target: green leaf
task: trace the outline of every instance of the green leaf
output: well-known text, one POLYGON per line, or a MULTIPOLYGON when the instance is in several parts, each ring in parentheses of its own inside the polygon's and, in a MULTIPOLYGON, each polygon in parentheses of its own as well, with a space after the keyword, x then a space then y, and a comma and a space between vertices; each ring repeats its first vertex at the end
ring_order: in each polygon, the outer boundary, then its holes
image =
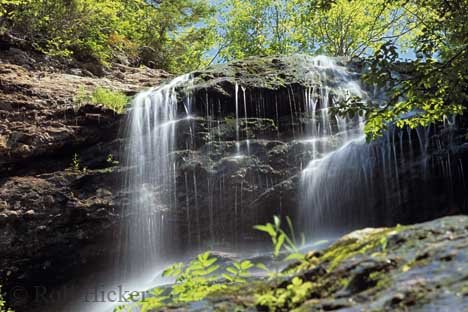
POLYGON ((253 263, 251 261, 247 260, 241 262, 240 266, 242 270, 247 270, 253 267, 253 263))
POLYGON ((257 263, 255 266, 260 269, 268 272, 270 271, 266 265, 262 263, 257 263))
POLYGON ((238 272, 237 270, 231 267, 229 267, 225 269, 228 271, 228 272, 234 274, 232 275, 236 275, 238 272))
POLYGON ((254 226, 254 229, 268 233, 270 237, 274 237, 276 236, 276 232, 272 224, 268 223, 265 225, 258 225, 254 226))
POLYGON ((285 240, 285 236, 284 234, 280 234, 276 243, 274 247, 274 254, 276 257, 279 253, 282 247, 285 240))
POLYGON ((284 260, 285 261, 289 261, 293 260, 300 261, 304 261, 305 259, 305 255, 300 253, 291 253, 293 254, 289 254, 284 260))

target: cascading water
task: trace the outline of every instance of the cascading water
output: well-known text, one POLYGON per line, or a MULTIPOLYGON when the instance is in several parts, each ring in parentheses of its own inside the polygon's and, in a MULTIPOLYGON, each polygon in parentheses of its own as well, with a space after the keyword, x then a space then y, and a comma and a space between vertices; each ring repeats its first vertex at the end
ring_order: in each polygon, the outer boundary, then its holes
MULTIPOLYGON (((122 242, 124 265, 123 271, 129 276, 134 277, 146 273, 168 254, 167 246, 171 245, 170 236, 171 232, 170 221, 166 220, 169 211, 175 207, 175 162, 173 154, 175 143, 178 98, 177 100, 176 88, 187 84, 191 79, 189 75, 184 75, 159 88, 141 93, 134 99, 129 118, 128 129, 127 164, 129 169, 126 178, 126 185, 129 196, 128 207, 123 228, 122 242)), ((191 100, 189 96, 184 104, 188 117, 191 109, 191 100)))
MULTIPOLYGON (((185 215, 186 238, 189 243, 196 241, 200 246, 202 231, 199 221, 204 218, 198 202, 198 179, 196 170, 183 172, 185 200, 178 202, 176 165, 174 154, 178 119, 184 112, 177 112, 178 101, 176 89, 194 83, 190 76, 184 75, 159 88, 137 95, 131 110, 128 127, 129 141, 127 148, 129 169, 126 181, 129 200, 123 238, 125 270, 130 276, 143 274, 160 259, 171 252, 172 240, 178 233, 172 226, 175 216, 185 215)), ((362 137, 362 123, 359 118, 351 119, 330 117, 328 110, 338 102, 352 96, 367 97, 360 87, 356 74, 350 72, 343 66, 339 66, 330 58, 321 56, 305 59, 301 69, 305 88, 301 99, 291 87, 286 88, 293 134, 299 135, 305 131, 294 126, 299 118, 303 118, 306 124, 304 145, 311 151, 313 159, 303 174, 302 185, 306 197, 303 202, 316 203, 317 199, 335 196, 332 189, 317 196, 319 171, 328 167, 327 159, 336 159, 331 153, 342 150, 362 137)), ((245 161, 244 155, 250 155, 249 117, 260 118, 267 117, 269 100, 261 93, 255 103, 247 101, 247 88, 236 80, 234 85, 235 147, 232 156, 238 162, 245 161)), ((210 241, 215 241, 215 230, 224 219, 220 218, 215 206, 223 205, 224 175, 208 175, 207 181, 210 198, 208 212, 210 241)), ((253 223, 255 219, 245 215, 246 184, 242 181, 233 186, 233 212, 224 211, 224 215, 232 214, 234 242, 239 238, 238 224, 249 218, 253 223)), ((217 103, 211 103, 207 93, 204 102, 209 135, 215 137, 220 131, 220 115, 223 108, 217 103)), ((300 214, 309 226, 318 219, 316 215, 310 215, 326 209, 324 203, 311 210, 303 205, 300 214)), ((277 183, 268 178, 262 183, 263 176, 253 177, 252 185, 256 187, 264 183, 267 188, 277 183)), ((185 116, 190 116, 192 109, 192 100, 189 92, 185 105, 185 116)), ((275 94, 273 119, 279 122, 278 98, 275 94)), ((193 144, 193 129, 190 128, 190 141, 184 145, 189 149, 193 144)))
POLYGON ((301 77, 298 83, 279 84, 272 88, 255 85, 253 77, 243 77, 235 72, 231 78, 210 79, 210 86, 202 76, 181 76, 163 86, 138 95, 131 109, 128 127, 128 174, 126 178, 126 189, 129 199, 123 230, 124 272, 131 277, 148 274, 158 264, 176 254, 211 249, 233 251, 246 250, 245 241, 258 241, 252 230, 253 225, 269 221, 273 214, 293 215, 301 230, 310 235, 335 235, 361 226, 380 225, 393 222, 391 215, 394 206, 404 201, 399 183, 402 174, 399 169, 405 161, 420 158, 423 171, 427 166, 427 129, 407 132, 391 130, 378 142, 366 145, 363 132, 363 121, 360 117, 346 118, 330 116, 329 109, 338 103, 352 97, 368 98, 368 94, 360 87, 359 74, 327 57, 298 57, 289 64, 293 73, 301 77), (303 168, 299 181, 299 204, 295 211, 289 206, 284 210, 283 201, 289 199, 275 191, 278 185, 293 183, 290 177, 281 172, 285 159, 275 160, 276 155, 286 151, 294 167, 289 172, 293 175, 303 168), (278 199, 258 209, 257 202, 268 201, 268 194, 274 194, 278 199), (219 90, 220 86, 226 87, 221 93, 229 95, 223 98, 208 90, 219 90), (420 147, 412 143, 419 138, 420 147), (267 140, 261 139, 267 130, 267 140))
POLYGON ((306 131, 307 141, 312 149, 312 159, 302 173, 300 181, 300 188, 301 200, 298 214, 302 230, 309 234, 319 232, 323 235, 324 230, 323 223, 323 215, 329 215, 333 218, 343 218, 339 214, 335 214, 334 206, 337 202, 349 200, 359 194, 359 187, 355 176, 351 176, 343 167, 348 166, 361 166, 365 161, 360 152, 356 150, 356 146, 361 146, 364 141, 362 120, 358 117, 352 119, 329 115, 329 109, 338 103, 355 96, 363 99, 367 99, 367 94, 360 86, 355 74, 349 72, 347 68, 338 65, 331 59, 324 57, 320 57, 310 70, 308 76, 313 85, 305 89, 305 110, 310 120, 310 124, 306 131), (331 175, 335 179, 329 179, 331 175))
MULTIPOLYGON (((299 218, 302 230, 311 237, 324 236, 336 236, 361 227, 371 226, 394 225, 399 216, 409 215, 408 219, 417 219, 408 211, 396 211, 411 199, 411 191, 427 193, 431 187, 424 179, 429 176, 428 153, 430 127, 413 129, 397 129, 392 127, 379 139, 371 143, 366 143, 363 131, 363 122, 358 117, 352 120, 345 118, 332 118, 326 110, 348 96, 367 97, 366 92, 361 89, 357 80, 343 67, 338 66, 329 60, 321 71, 314 71, 315 81, 334 81, 334 85, 331 89, 325 84, 321 83, 315 88, 306 90, 306 111, 310 114, 312 127, 308 129, 309 140, 314 152, 312 159, 300 175, 300 191, 299 218), (400 184, 405 175, 421 176, 421 185, 413 185, 403 180, 404 186, 400 184), (407 170, 403 175, 402 169, 407 170), (330 95, 330 91, 337 95, 330 95)), ((424 211, 417 211, 418 218, 427 219, 424 211)), ((450 174, 443 173, 443 180, 449 178, 450 174)))

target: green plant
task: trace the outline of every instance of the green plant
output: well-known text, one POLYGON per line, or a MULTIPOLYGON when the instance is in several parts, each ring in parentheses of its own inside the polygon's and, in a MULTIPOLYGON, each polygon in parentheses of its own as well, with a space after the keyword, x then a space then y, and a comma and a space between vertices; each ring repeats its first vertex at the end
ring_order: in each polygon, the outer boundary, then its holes
POLYGON ((106 162, 110 165, 118 165, 119 163, 119 161, 115 160, 112 154, 109 154, 106 159, 106 162))
POLYGON ((77 153, 74 153, 72 160, 72 164, 71 164, 73 172, 74 171, 84 173, 84 174, 87 173, 88 168, 86 167, 82 167, 81 164, 79 156, 77 153))
MULTIPOLYGON (((173 277, 175 281, 171 288, 166 290, 158 288, 152 290, 151 295, 137 303, 141 311, 151 311, 172 303, 176 304, 201 300, 214 293, 219 292, 236 290, 239 285, 245 284, 251 275, 249 271, 255 267, 265 270, 268 274, 271 280, 275 280, 276 288, 278 276, 287 276, 288 272, 279 272, 279 261, 295 261, 306 262, 305 257, 298 249, 291 220, 286 217, 289 233, 282 229, 280 217, 274 216, 273 223, 255 226, 256 229, 267 233, 271 238, 273 245, 273 255, 274 269, 270 269, 263 263, 254 263, 248 260, 234 262, 220 273, 220 267, 217 263, 218 259, 212 256, 210 252, 203 253, 187 264, 181 263, 174 263, 161 274, 165 277, 173 277), (283 251, 290 252, 282 257, 283 251)), ((266 306, 291 306, 304 300, 312 284, 308 282, 304 283, 300 278, 295 277, 289 286, 268 291, 257 297, 258 304, 266 306)), ((122 306, 114 311, 132 310, 127 306, 122 306)), ((110 154, 108 161, 113 160, 110 154)))
POLYGON ((76 93, 74 98, 75 110, 86 104, 91 102, 91 97, 89 93, 85 90, 84 86, 80 86, 76 93))
POLYGON ((226 268, 227 273, 222 274, 222 275, 228 282, 233 283, 244 283, 248 280, 245 279, 251 276, 249 270, 254 267, 254 265, 251 261, 247 260, 246 260, 239 262, 235 262, 230 266, 226 268))
MULTIPOLYGON (((289 234, 281 228, 281 219, 277 216, 273 216, 273 223, 267 223, 264 225, 258 225, 254 226, 255 229, 266 233, 271 237, 273 248, 273 259, 274 269, 272 270, 267 267, 263 264, 257 264, 257 267, 267 272, 270 279, 275 281, 277 283, 278 278, 284 275, 279 269, 279 263, 286 261, 293 261, 305 262, 305 255, 299 251, 292 223, 289 217, 286 218, 289 230, 289 234), (288 252, 283 259, 280 258, 282 250, 288 252)), ((304 237, 302 234, 302 244, 304 244, 304 237)))
POLYGON ((72 161, 72 169, 75 171, 80 171, 81 165, 80 166, 80 161, 79 157, 77 153, 76 152, 73 156, 72 161))
POLYGON ((98 87, 91 93, 91 104, 100 104, 108 108, 113 110, 118 113, 122 113, 124 111, 125 107, 129 101, 128 97, 124 93, 117 91, 113 91, 102 87, 98 87))
POLYGON ((211 256, 210 252, 205 252, 205 253, 198 255, 196 259, 192 261, 186 266, 182 263, 176 263, 163 272, 163 276, 175 278, 175 284, 173 285, 170 297, 173 302, 182 302, 197 301, 202 299, 212 293, 226 288, 226 285, 213 283, 219 278, 214 273, 219 269, 219 265, 216 264, 217 258, 211 256))
POLYGON ((164 295, 164 289, 159 288, 155 288, 150 291, 149 296, 145 296, 145 298, 138 304, 140 308, 140 312, 146 312, 151 311, 154 309, 161 307, 165 304, 166 300, 170 298, 168 297, 170 296, 164 295))
POLYGON ((192 0, 174 0, 156 1, 134 0, 72 0, 68 1, 0 0, 0 28, 21 38, 28 38, 23 43, 47 55, 67 58, 74 57, 80 61, 92 62, 98 67, 99 63, 106 65, 111 61, 126 59, 133 65, 143 64, 172 71, 189 71, 206 64, 208 57, 203 53, 210 49, 214 42, 215 27, 211 25, 215 12, 212 5, 208 1, 192 0), (190 41, 190 45, 184 44, 190 41))
POLYGON ((284 288, 275 288, 268 291, 260 295, 256 295, 256 304, 260 306, 267 307, 271 311, 276 311, 279 309, 286 308, 289 310, 293 308, 306 300, 310 291, 313 287, 313 284, 310 282, 304 282, 300 277, 294 277, 291 282, 284 288))

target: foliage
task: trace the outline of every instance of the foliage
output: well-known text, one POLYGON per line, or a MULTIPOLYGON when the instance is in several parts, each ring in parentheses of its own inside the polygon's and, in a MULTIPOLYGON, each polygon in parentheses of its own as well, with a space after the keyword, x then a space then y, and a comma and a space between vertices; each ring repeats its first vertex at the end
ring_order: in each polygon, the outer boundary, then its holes
POLYGON ((74 98, 74 102, 78 108, 86 104, 102 105, 118 113, 122 113, 129 101, 129 97, 122 92, 104 88, 100 87, 95 88, 91 93, 87 92, 83 86, 80 86, 74 98))
POLYGON ((384 0, 338 0, 334 1, 286 0, 229 0, 224 2, 219 30, 221 43, 219 49, 219 55, 224 60, 236 59, 254 55, 261 55, 288 54, 296 52, 316 53, 324 53, 336 56, 358 56, 377 50, 382 43, 389 39, 404 46, 413 37, 418 28, 416 21, 413 17, 400 10, 398 1, 390 5, 384 0))
POLYGON ((76 152, 73 156, 72 161, 72 166, 73 170, 78 171, 80 171, 81 165, 80 166, 80 161, 79 157, 77 153, 76 152))
MULTIPOLYGON (((273 251, 274 269, 272 270, 261 264, 257 264, 258 267, 267 271, 271 279, 275 281, 274 288, 260 294, 256 294, 256 304, 263 307, 267 307, 269 311, 275 311, 283 309, 291 309, 306 300, 313 286, 312 282, 304 282, 300 277, 293 277, 291 281, 282 285, 286 286, 278 286, 277 277, 288 276, 291 270, 286 270, 279 272, 277 263, 280 259, 281 252, 284 248, 287 252, 285 257, 280 261, 285 262, 293 260, 299 262, 298 267, 308 262, 305 255, 301 253, 297 245, 294 229, 290 218, 286 217, 289 234, 281 228, 281 219, 277 216, 273 216, 273 223, 268 223, 264 225, 258 225, 253 228, 266 233, 270 236, 273 246, 273 251)), ((302 246, 304 243, 304 237, 302 237, 302 246)))
POLYGON ((129 99, 124 93, 107 89, 101 87, 97 87, 92 93, 89 101, 93 104, 100 104, 104 106, 113 110, 118 113, 122 113, 129 101, 129 99))
MULTIPOLYGON (((155 288, 137 304, 141 311, 150 311, 171 303, 176 304, 201 300, 215 293, 236 290, 239 286, 247 283, 247 279, 251 276, 250 271, 255 268, 266 270, 272 278, 276 279, 280 275, 277 264, 273 270, 262 263, 254 263, 249 260, 237 261, 228 266, 222 271, 217 263, 218 259, 210 254, 210 252, 204 252, 187 264, 181 263, 176 263, 172 265, 163 272, 163 276, 175 278, 175 282, 170 289, 155 288)), ((255 228, 268 234, 272 240, 274 260, 280 261, 280 255, 282 251, 289 251, 289 255, 285 256, 282 261, 298 260, 305 261, 304 257, 299 251, 296 245, 291 219, 287 218, 290 235, 281 228, 281 220, 275 215, 273 223, 268 223, 264 225, 257 225, 255 228)), ((269 306, 277 305, 282 306, 286 304, 290 305, 303 300, 311 286, 308 282, 304 283, 301 279, 296 277, 284 289, 270 290, 258 297, 258 304, 269 306), (273 300, 272 297, 279 297, 273 300)), ((124 311, 132 307, 120 306, 113 311, 124 311)))
MULTIPOLYGON (((276 214, 273 218, 273 223, 267 223, 264 225, 257 225, 253 227, 258 230, 266 233, 270 236, 273 246, 273 257, 277 258, 280 256, 280 252, 284 249, 289 252, 288 256, 284 259, 285 261, 292 260, 303 260, 303 255, 299 251, 299 249, 291 220, 288 216, 286 218, 288 225, 289 235, 285 230, 281 228, 281 220, 276 214)), ((302 246, 304 243, 304 236, 302 236, 302 246)))
POLYGON ((253 227, 260 231, 267 233, 270 237, 273 247, 273 270, 261 263, 257 264, 257 267, 267 272, 269 279, 273 281, 277 286, 279 278, 288 275, 288 271, 280 271, 280 263, 293 260, 296 261, 305 262, 305 255, 300 252, 298 246, 297 248, 296 240, 292 223, 289 217, 286 218, 289 226, 289 235, 281 227, 281 219, 277 216, 273 216, 273 223, 268 223, 264 225, 257 225, 253 227), (280 257, 283 250, 287 251, 288 253, 282 260, 280 257))
MULTIPOLYGON (((36 49, 50 55, 104 63, 125 59, 135 66, 143 64, 176 72, 184 72, 199 68, 216 61, 225 61, 254 55, 261 56, 300 52, 314 54, 323 53, 335 56, 365 56, 366 82, 386 90, 388 97, 386 103, 363 103, 361 99, 350 98, 334 110, 336 114, 347 115, 362 114, 366 121, 365 132, 369 140, 377 138, 393 123, 398 127, 423 127, 463 113, 468 99, 467 66, 468 27, 465 21, 468 11, 468 1, 450 0, 235 0, 218 1, 218 6, 207 0, 167 0, 163 1, 129 0, 0 0, 0 32, 7 32, 24 39, 36 49), (416 57, 403 69, 398 61, 410 46, 416 57)), ((123 96, 96 90, 95 100, 118 111, 124 109, 123 96)), ((78 104, 88 100, 85 91, 80 89, 77 94, 78 104)))
POLYGON ((84 87, 85 86, 80 86, 77 91, 74 97, 73 101, 75 105, 75 110, 79 109, 79 108, 87 103, 90 103, 91 99, 90 95, 89 94, 84 87))
POLYGON ((368 140, 375 139, 385 131, 390 123, 400 127, 423 127, 462 114, 467 104, 468 76, 467 67, 468 27, 465 19, 468 13, 468 2, 455 0, 359 0, 310 1, 300 0, 285 1, 267 0, 230 0, 224 2, 221 19, 223 23, 219 26, 220 40, 218 55, 223 61, 254 55, 290 54, 295 52, 322 53, 334 56, 364 56, 367 83, 384 89, 389 94, 386 103, 363 103, 361 99, 350 98, 335 109, 334 114, 347 115, 363 114, 366 121, 365 132, 368 140), (417 58, 408 62, 405 70, 399 62, 410 48, 417 58))
POLYGON ((245 261, 237 262, 233 262, 232 266, 227 267, 226 270, 228 272, 221 275, 229 282, 232 283, 238 283, 238 284, 247 282, 246 278, 250 277, 250 273, 249 270, 254 267, 254 264, 249 260, 243 260, 245 261))
POLYGON ((164 295, 164 290, 160 288, 154 288, 154 289, 150 291, 149 296, 145 296, 145 298, 141 301, 139 305, 140 309, 141 312, 145 312, 152 311, 152 310, 163 306, 165 301, 169 298, 167 295, 164 295))
MULTIPOLYGON (((400 53, 396 44, 390 41, 383 44, 377 52, 365 61, 368 72, 364 78, 369 83, 387 91, 387 99, 385 103, 359 103, 359 101, 351 101, 338 108, 340 115, 362 113, 366 119, 365 132, 369 140, 374 139, 382 134, 387 128, 389 124, 393 124, 400 128, 405 127, 415 128, 420 126, 424 127, 460 115, 465 111, 468 100, 468 55, 467 51, 468 43, 468 27, 465 21, 468 11, 468 1, 413 0, 405 2, 401 9, 412 15, 422 27, 413 40, 416 58, 403 65, 398 63, 400 53)), ((393 4, 399 1, 386 0, 386 3, 393 4)))
POLYGON ((134 0, 73 0, 67 1, 45 0, 0 0, 0 28, 27 40, 35 49, 52 56, 73 57, 80 61, 94 60, 101 63, 128 58, 132 64, 144 64, 173 71, 183 71, 197 68, 204 63, 204 53, 212 43, 213 38, 210 34, 208 24, 214 11, 210 4, 203 0, 174 0, 156 1, 134 0))
POLYGON ((72 160, 71 167, 73 171, 80 172, 86 174, 88 170, 88 168, 86 167, 82 167, 80 159, 78 154, 76 153, 74 153, 72 160))
POLYGON ((186 266, 182 263, 176 263, 163 272, 163 276, 174 277, 176 280, 171 293, 171 298, 173 302, 182 302, 197 301, 214 292, 224 289, 226 286, 222 284, 217 284, 213 283, 217 278, 214 273, 219 269, 219 265, 216 264, 217 258, 211 256, 209 252, 205 252, 192 261, 186 266))
MULTIPOLYGON (((249 276, 248 270, 252 267, 250 261, 244 261, 240 263, 234 263, 232 267, 228 267, 225 273, 221 274, 218 271, 220 266, 216 263, 218 259, 210 254, 210 252, 205 252, 186 265, 183 263, 176 263, 167 268, 162 275, 165 277, 171 277, 176 280, 171 289, 155 288, 137 304, 141 311, 152 311, 165 305, 171 303, 181 303, 201 300, 209 295, 227 288, 227 284, 219 282, 222 276, 229 276, 229 283, 234 284, 243 283, 245 277, 249 276)), ((121 311, 129 307, 123 306, 118 306, 114 311, 121 311)))
POLYGON ((221 11, 222 13, 219 29, 220 38, 221 42, 219 55, 224 60, 238 59, 254 55, 264 56, 266 55, 291 53, 298 50, 294 45, 295 29, 293 26, 295 15, 291 14, 295 7, 293 1, 275 1, 255 0, 251 1, 241 0, 228 0, 223 3, 221 11))
POLYGON ((113 155, 112 154, 108 154, 108 156, 106 158, 106 162, 110 165, 115 166, 119 164, 119 161, 115 160, 113 155))
POLYGON ((308 295, 313 287, 313 284, 310 282, 304 282, 300 277, 294 277, 291 282, 284 288, 275 288, 268 291, 260 295, 256 295, 256 304, 264 307, 268 307, 269 311, 275 311, 279 309, 284 308, 290 309, 303 302, 307 299, 308 295))
MULTIPOLYGON (((217 8, 220 13, 215 17, 216 7, 209 0, 174 0, 156 1, 134 0, 76 0, 64 1, 42 0, 0 0, 0 25, 30 41, 36 49, 51 55, 74 56, 81 60, 94 58, 102 62, 119 59, 123 54, 135 63, 140 63, 179 72, 200 68, 216 59, 229 60, 254 55, 290 54, 295 52, 322 53, 353 56, 374 50, 386 39, 403 42, 417 32, 418 26, 413 15, 399 9, 403 0, 388 1, 384 0, 337 0, 333 1, 313 0, 232 0, 221 1, 217 8)), ((417 5, 411 8, 417 11, 417 5)))

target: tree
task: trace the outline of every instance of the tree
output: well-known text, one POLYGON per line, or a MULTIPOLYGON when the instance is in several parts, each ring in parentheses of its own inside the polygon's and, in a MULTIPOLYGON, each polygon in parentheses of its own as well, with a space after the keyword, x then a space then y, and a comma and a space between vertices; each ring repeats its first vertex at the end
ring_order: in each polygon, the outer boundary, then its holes
POLYGON ((213 19, 215 12, 214 7, 210 5, 204 0, 166 0, 152 6, 146 6, 144 13, 139 22, 140 28, 137 32, 140 36, 138 40, 143 48, 144 53, 143 60, 146 62, 152 61, 155 67, 169 69, 174 72, 183 72, 199 68, 207 63, 205 52, 209 50, 214 42, 214 37, 215 33, 212 27, 213 19))
POLYGON ((128 58, 134 65, 143 64, 174 71, 182 71, 194 69, 204 64, 206 51, 213 42, 214 35, 209 31, 208 25, 214 12, 213 7, 205 0, 173 0, 157 1, 133 0, 0 0, 0 32, 12 33, 26 40, 35 49, 49 55, 65 57, 73 57, 79 60, 93 60, 105 64, 109 61, 118 60, 122 56, 128 58))
POLYGON ((295 52, 299 49, 295 48, 294 34, 296 27, 294 20, 297 15, 292 13, 296 7, 293 5, 295 1, 280 0, 226 0, 220 9, 221 13, 218 31, 221 42, 220 47, 220 56, 222 60, 238 59, 254 55, 263 56, 277 54, 285 54, 295 52))
POLYGON ((401 48, 419 28, 415 18, 399 8, 399 1, 390 3, 385 0, 339 0, 333 1, 287 0, 228 0, 222 8, 222 21, 219 31, 221 35, 220 55, 223 60, 227 60, 254 55, 263 55, 286 54, 297 52, 317 54, 322 53, 334 56, 359 56, 371 53, 379 48, 381 44, 388 40, 398 43, 401 48))
MULTIPOLYGON (((365 129, 368 139, 373 139, 382 134, 390 123, 400 127, 408 126, 413 128, 443 121, 448 118, 462 114, 466 108, 468 101, 468 57, 467 53, 468 41, 468 27, 465 20, 468 13, 468 0, 410 0, 405 2, 401 9, 413 16, 422 27, 413 40, 416 56, 415 60, 402 64, 397 61, 399 57, 398 48, 395 43, 390 41, 383 45, 373 56, 366 60, 368 67, 368 72, 365 78, 368 82, 376 85, 387 91, 388 99, 384 105, 365 104, 356 99, 352 99, 338 108, 337 113, 342 114, 354 113, 360 111, 366 115, 367 123, 365 129)), ((391 5, 396 1, 388 0, 391 5)))
POLYGON ((390 3, 385 0, 337 0, 324 7, 317 4, 310 6, 304 4, 305 12, 305 32, 307 40, 314 43, 313 52, 336 56, 362 56, 379 48, 381 44, 387 40, 391 40, 401 46, 405 44, 418 26, 414 17, 407 15, 398 5, 400 1, 390 3))

